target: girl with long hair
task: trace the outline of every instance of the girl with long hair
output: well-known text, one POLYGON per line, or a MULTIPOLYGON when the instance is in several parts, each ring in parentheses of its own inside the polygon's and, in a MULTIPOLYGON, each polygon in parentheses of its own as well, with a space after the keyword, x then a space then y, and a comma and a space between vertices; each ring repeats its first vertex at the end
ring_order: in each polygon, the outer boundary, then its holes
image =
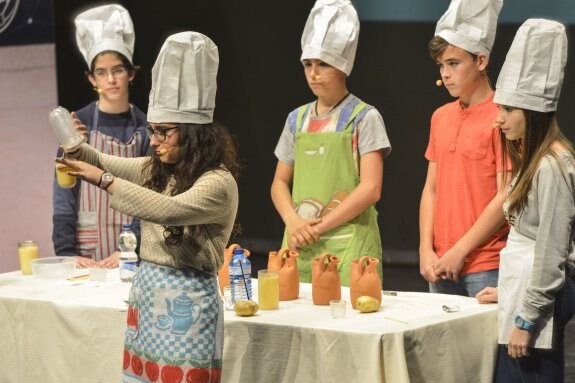
POLYGON ((572 278, 575 262, 574 242, 575 236, 575 151, 572 144, 562 134, 557 123, 556 112, 566 60, 567 40, 564 26, 557 22, 540 19, 529 19, 518 30, 498 79, 494 102, 499 105, 499 115, 495 126, 502 131, 503 161, 510 161, 513 175, 504 207, 505 216, 511 226, 507 244, 501 253, 498 287, 487 287, 476 295, 481 303, 498 302, 499 348, 495 377, 495 382, 562 382, 564 378, 564 330, 575 311, 575 288, 572 278))
POLYGON ((71 153, 58 161, 74 169, 70 173, 110 194, 112 208, 140 219, 142 227, 141 261, 130 291, 123 369, 123 382, 157 381, 159 373, 165 380, 220 382, 223 347, 223 311, 217 283, 217 273, 223 262, 223 255, 233 229, 238 205, 236 149, 232 139, 225 129, 213 121, 216 89, 216 78, 219 60, 217 47, 207 36, 194 32, 183 32, 168 37, 161 50, 152 71, 152 85, 148 115, 151 152, 150 157, 129 159, 104 154, 85 144, 75 153, 71 153), (141 365, 153 366, 144 370, 141 365))

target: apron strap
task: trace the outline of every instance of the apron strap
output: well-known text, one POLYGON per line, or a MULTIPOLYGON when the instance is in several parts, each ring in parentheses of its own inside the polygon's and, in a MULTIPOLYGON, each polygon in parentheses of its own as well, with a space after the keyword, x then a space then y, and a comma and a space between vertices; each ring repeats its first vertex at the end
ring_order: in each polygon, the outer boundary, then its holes
POLYGON ((353 110, 350 116, 345 129, 343 130, 347 130, 350 129, 354 131, 357 124, 355 120, 358 115, 369 105, 362 101, 356 105, 353 110))
POLYGON ((296 123, 296 132, 300 132, 303 126, 303 122, 312 104, 313 103, 309 103, 298 108, 298 111, 296 123))
MULTIPOLYGON (((353 109, 350 115, 345 123, 345 127, 344 131, 351 128, 352 132, 354 130, 357 124, 356 117, 365 110, 366 112, 371 108, 366 102, 360 101, 353 109), (368 107, 368 109, 365 108, 368 107)), ((295 132, 300 132, 303 127, 303 123, 313 103, 311 103, 304 105, 300 106, 297 110, 297 116, 296 121, 295 132)))

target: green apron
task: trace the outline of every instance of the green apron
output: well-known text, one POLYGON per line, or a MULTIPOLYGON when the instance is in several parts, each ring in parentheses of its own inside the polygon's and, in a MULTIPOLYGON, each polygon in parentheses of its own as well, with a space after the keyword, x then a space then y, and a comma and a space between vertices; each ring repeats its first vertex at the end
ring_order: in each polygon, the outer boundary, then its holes
MULTIPOLYGON (((330 208, 337 206, 339 201, 356 188, 360 181, 358 167, 354 158, 352 147, 352 137, 354 129, 354 120, 366 105, 363 101, 354 108, 344 129, 339 132, 311 133, 302 132, 303 118, 310 105, 304 105, 299 109, 295 136, 295 161, 292 197, 299 215, 305 218, 320 217, 328 212, 330 208)), ((311 270, 312 260, 326 251, 340 258, 338 269, 342 285, 350 286, 351 262, 363 256, 374 257, 381 260, 382 253, 380 236, 377 220, 377 212, 372 205, 351 221, 321 235, 320 240, 299 250, 298 265, 300 280, 304 282, 311 282, 311 270)), ((287 247, 287 232, 285 232, 282 246, 287 247)), ((377 270, 381 278, 381 268, 377 270)))

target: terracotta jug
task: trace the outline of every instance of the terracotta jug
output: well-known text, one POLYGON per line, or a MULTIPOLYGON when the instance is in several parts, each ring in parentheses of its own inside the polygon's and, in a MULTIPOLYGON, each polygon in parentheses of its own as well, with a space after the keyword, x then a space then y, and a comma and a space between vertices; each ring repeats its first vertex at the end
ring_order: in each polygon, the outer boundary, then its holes
POLYGON ((283 247, 279 252, 273 251, 269 252, 268 265, 268 271, 273 272, 277 272, 279 277, 279 301, 285 301, 299 299, 299 274, 297 266, 297 258, 300 254, 283 247))
POLYGON ((350 283, 350 297, 353 309, 356 309, 356 300, 361 296, 370 296, 376 299, 380 302, 382 301, 381 281, 376 269, 380 259, 364 256, 359 259, 353 260, 351 264, 350 283))
MULTIPOLYGON (((224 261, 221 268, 218 272, 218 280, 221 292, 223 295, 223 289, 230 286, 229 269, 229 265, 232 259, 234 249, 242 247, 237 244, 233 244, 224 250, 224 261)), ((244 248, 244 253, 246 257, 249 257, 250 251, 244 248)))
POLYGON ((312 300, 315 305, 329 305, 331 300, 341 300, 341 281, 337 269, 337 265, 339 262, 339 258, 328 253, 324 253, 319 257, 312 260, 312 300))

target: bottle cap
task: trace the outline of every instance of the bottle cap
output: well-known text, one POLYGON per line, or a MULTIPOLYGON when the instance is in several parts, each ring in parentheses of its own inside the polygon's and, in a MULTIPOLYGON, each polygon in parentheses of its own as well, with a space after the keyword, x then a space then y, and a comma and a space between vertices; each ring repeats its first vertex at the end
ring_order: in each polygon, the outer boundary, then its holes
POLYGON ((131 224, 123 224, 122 227, 123 231, 131 231, 131 224))
POLYGON ((244 249, 242 248, 235 248, 233 251, 234 256, 236 254, 242 254, 244 253, 244 249))

